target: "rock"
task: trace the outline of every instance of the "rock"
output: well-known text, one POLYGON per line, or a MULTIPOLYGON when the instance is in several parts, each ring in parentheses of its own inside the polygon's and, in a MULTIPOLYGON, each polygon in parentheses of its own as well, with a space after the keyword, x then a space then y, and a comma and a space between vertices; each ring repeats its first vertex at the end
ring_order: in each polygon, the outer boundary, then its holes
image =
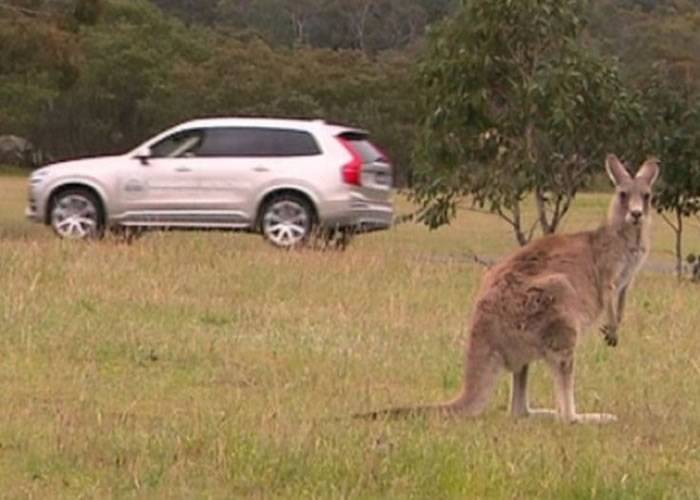
POLYGON ((21 137, 13 135, 0 135, 0 164, 24 167, 37 167, 43 163, 43 154, 33 146, 31 142, 21 137))

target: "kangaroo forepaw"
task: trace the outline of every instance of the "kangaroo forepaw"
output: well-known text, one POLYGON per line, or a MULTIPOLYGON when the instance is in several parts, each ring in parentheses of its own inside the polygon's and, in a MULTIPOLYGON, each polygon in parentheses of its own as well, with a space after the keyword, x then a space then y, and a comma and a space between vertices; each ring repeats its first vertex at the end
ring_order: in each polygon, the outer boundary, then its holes
POLYGON ((618 342, 617 327, 612 325, 603 325, 600 329, 604 337, 604 339, 607 345, 613 347, 617 346, 618 342))

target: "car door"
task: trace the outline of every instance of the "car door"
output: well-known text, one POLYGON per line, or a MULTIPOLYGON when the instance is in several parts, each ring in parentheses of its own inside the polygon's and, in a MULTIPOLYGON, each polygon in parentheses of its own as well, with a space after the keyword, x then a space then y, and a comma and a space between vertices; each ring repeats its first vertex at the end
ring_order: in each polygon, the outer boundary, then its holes
POLYGON ((306 157, 320 154, 320 149, 311 135, 304 131, 258 126, 231 126, 207 129, 201 146, 196 153, 198 161, 202 161, 201 166, 196 167, 200 177, 200 202, 214 218, 226 217, 233 223, 253 224, 255 220, 258 196, 271 183, 289 183, 300 176, 300 167, 306 165, 306 157))
POLYGON ((235 210, 252 223, 255 217, 260 194, 272 186, 297 186, 300 178, 304 178, 303 169, 309 166, 308 157, 321 155, 319 147, 312 135, 306 131, 283 128, 258 126, 239 126, 218 129, 212 136, 211 148, 203 147, 203 154, 212 156, 213 161, 205 171, 207 175, 202 179, 203 195, 209 199, 214 206, 233 204, 235 210))
POLYGON ((227 225, 250 225, 254 216, 249 209, 249 203, 256 178, 264 169, 259 161, 247 153, 254 145, 249 144, 245 127, 213 127, 206 129, 201 147, 197 150, 193 165, 199 178, 199 197, 200 209, 205 211, 211 222, 227 225))
POLYGON ((193 154, 202 143, 203 131, 199 129, 178 131, 164 138, 150 147, 150 153, 147 157, 129 158, 130 164, 118 181, 124 221, 150 223, 154 224, 189 220, 200 207, 200 181, 197 171, 197 159, 193 154))

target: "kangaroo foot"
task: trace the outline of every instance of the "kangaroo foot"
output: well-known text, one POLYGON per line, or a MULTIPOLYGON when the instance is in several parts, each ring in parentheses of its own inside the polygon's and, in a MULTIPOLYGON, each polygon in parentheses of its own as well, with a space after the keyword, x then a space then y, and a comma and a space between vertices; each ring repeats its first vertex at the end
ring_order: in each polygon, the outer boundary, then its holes
POLYGON ((615 415, 606 413, 583 413, 579 414, 576 414, 572 416, 564 419, 571 423, 591 423, 600 424, 616 422, 617 418, 615 415))
POLYGON ((527 408, 513 413, 514 418, 537 418, 541 417, 550 418, 556 418, 558 414, 557 414, 556 410, 551 409, 537 408, 527 408))

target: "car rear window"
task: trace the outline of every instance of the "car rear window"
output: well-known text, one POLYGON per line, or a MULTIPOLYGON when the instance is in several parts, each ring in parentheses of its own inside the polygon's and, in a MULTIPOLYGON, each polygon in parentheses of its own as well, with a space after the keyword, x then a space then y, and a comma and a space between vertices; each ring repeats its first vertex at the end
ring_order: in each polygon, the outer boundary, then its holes
POLYGON ((353 133, 340 134, 341 138, 349 142, 361 157, 364 163, 371 163, 379 160, 383 161, 387 161, 385 155, 369 141, 366 135, 353 133))
POLYGON ((268 157, 291 156, 309 156, 321 154, 318 144, 311 134, 301 130, 243 127, 227 127, 225 128, 211 128, 206 130, 203 143, 197 152, 197 156, 204 157, 268 157))

